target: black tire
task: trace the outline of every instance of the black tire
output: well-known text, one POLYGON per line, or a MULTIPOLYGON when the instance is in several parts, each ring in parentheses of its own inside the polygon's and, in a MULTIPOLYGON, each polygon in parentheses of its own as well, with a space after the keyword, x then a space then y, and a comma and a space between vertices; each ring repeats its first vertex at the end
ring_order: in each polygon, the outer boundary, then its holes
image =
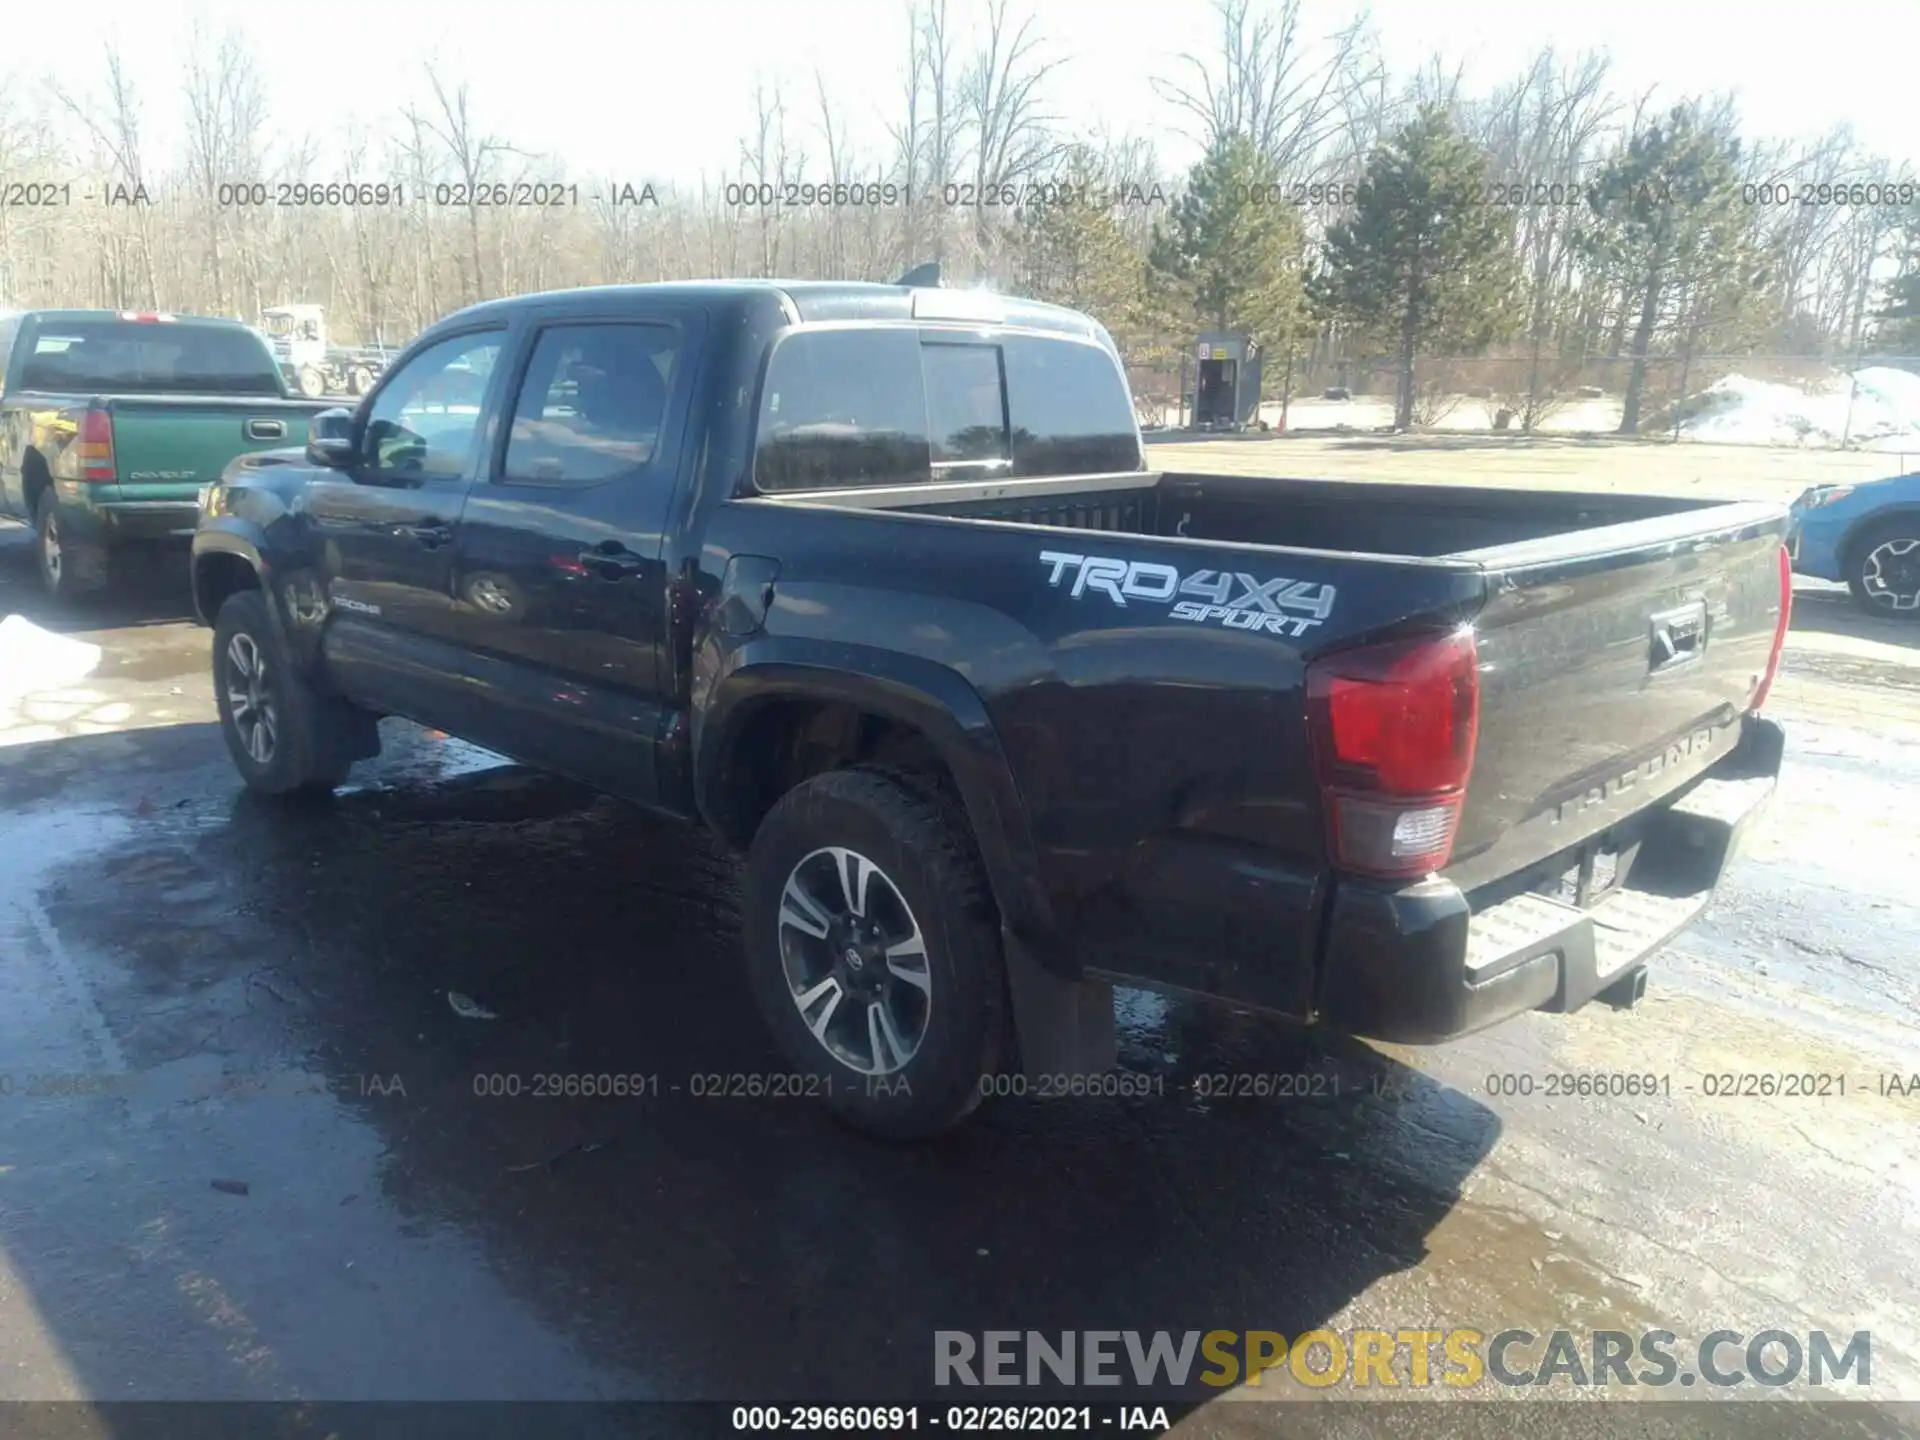
POLYGON ((111 577, 108 550, 96 544, 77 542, 67 537, 65 523, 60 516, 54 490, 50 485, 41 492, 35 508, 36 562, 43 591, 50 598, 63 601, 105 589, 111 577))
POLYGON ((1012 1051, 1007 985, 996 909, 963 809, 944 788, 928 780, 871 767, 817 775, 791 790, 767 814, 750 848, 744 889, 743 938, 751 985, 764 1018, 791 1067, 817 1080, 817 1092, 839 1119, 878 1138, 902 1141, 928 1139, 949 1129, 979 1105, 985 1080, 1012 1051), (869 860, 908 907, 924 944, 928 1004, 916 1048, 904 1065, 888 1076, 873 1077, 833 1053, 809 1028, 790 984, 783 946, 794 941, 781 916, 787 886, 802 861, 827 847, 843 847, 869 860))
POLYGON ((1905 516, 1876 524, 1850 544, 1846 580, 1857 605, 1868 614, 1883 618, 1920 621, 1920 516, 1905 516))
POLYGON ((327 794, 344 779, 355 760, 378 752, 376 719, 336 699, 318 694, 296 670, 280 631, 272 622, 263 592, 249 589, 228 596, 216 616, 212 660, 215 696, 223 737, 246 786, 260 794, 275 796, 327 794), (235 696, 250 694, 249 710, 264 704, 271 721, 263 756, 258 747, 257 726, 248 727, 245 714, 236 717, 235 696), (240 668, 241 655, 249 652, 263 664, 257 684, 240 668))

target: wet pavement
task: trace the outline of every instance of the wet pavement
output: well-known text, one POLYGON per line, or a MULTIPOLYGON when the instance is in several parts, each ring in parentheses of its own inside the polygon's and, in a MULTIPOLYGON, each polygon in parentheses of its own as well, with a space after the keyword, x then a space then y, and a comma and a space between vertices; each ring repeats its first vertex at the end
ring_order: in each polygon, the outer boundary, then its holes
MULTIPOLYGON (((1123 994, 1123 1066, 1159 1093, 1127 1098, 999 1101, 939 1145, 895 1149, 851 1135, 803 1100, 726 1098, 726 1077, 779 1071, 739 973, 736 866, 705 838, 413 727, 386 721, 386 752, 331 802, 277 807, 244 797, 211 717, 204 633, 183 618, 177 575, 106 604, 56 615, 34 596, 19 539, 0 531, 0 608, 103 648, 95 674, 0 707, 0 1399, 927 1399, 936 1330, 1443 1328, 1873 1331, 1872 1384, 1845 1399, 1920 1401, 1920 1098, 1880 1090, 1920 1070, 1916 800, 1920 798, 1920 652, 1913 636, 1866 627, 1832 594, 1807 593, 1776 705, 1792 732, 1782 794, 1706 920, 1670 950, 1638 1010, 1526 1017, 1438 1051, 1379 1047, 1147 995, 1123 994), (1711 1076, 1762 1071, 1846 1075, 1847 1094, 1808 1099, 1710 1096, 1711 1076), (1204 1077, 1226 1072, 1333 1077, 1312 1099, 1206 1100, 1204 1077), (1666 1093, 1631 1098, 1547 1097, 1545 1076, 1568 1071, 1656 1074, 1666 1093), (554 1077, 589 1077, 616 1096, 570 1098, 554 1077)), ((1348 1412, 1243 1407, 1274 1387, 1218 1398, 1178 1427, 1193 1434, 1385 1433, 1348 1412)), ((1897 1433, 1820 1405, 1782 1405, 1749 1433, 1897 1433)), ((1529 1420, 1528 1433, 1582 1433, 1573 1407, 1529 1420)))

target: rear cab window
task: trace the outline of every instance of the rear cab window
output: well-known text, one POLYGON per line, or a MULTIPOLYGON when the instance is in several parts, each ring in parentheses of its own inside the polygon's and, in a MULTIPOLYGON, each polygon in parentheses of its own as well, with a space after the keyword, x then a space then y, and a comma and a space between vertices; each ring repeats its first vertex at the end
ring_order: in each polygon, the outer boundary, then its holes
POLYGON ((30 349, 20 358, 17 386, 28 391, 139 394, 193 394, 283 397, 285 391, 278 367, 262 340, 243 328, 184 320, 133 320, 104 316, 65 319, 47 316, 33 327, 30 349))
POLYGON ((1129 388, 1116 359, 1101 343, 1064 334, 883 325, 792 329, 775 344, 762 390, 753 479, 762 493, 1134 472, 1144 467, 1129 388))

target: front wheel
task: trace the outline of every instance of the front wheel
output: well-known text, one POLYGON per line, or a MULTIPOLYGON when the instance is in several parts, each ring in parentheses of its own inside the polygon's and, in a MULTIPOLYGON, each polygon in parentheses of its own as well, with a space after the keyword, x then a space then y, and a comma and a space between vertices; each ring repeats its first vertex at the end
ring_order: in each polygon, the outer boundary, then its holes
POLYGON ((229 752, 248 788, 273 796, 331 791, 346 776, 354 760, 378 751, 374 717, 317 692, 297 673, 260 590, 244 590, 231 595, 220 608, 215 624, 212 665, 217 712, 229 752))
POLYGON ((1858 605, 1871 615, 1920 621, 1920 516, 1886 522, 1874 528, 1853 547, 1847 582, 1858 605))
POLYGON ((932 783, 869 768, 816 775, 784 796, 762 823, 748 855, 743 922, 746 957, 757 1002, 782 1051, 841 1119, 868 1133, 894 1140, 926 1139, 951 1127, 978 1105, 987 1078, 1011 1049, 1005 973, 995 910, 972 836, 958 803, 932 783))
POLYGON ((301 366, 297 374, 297 386, 303 396, 309 398, 319 398, 325 395, 327 391, 326 379, 321 371, 311 366, 301 366))

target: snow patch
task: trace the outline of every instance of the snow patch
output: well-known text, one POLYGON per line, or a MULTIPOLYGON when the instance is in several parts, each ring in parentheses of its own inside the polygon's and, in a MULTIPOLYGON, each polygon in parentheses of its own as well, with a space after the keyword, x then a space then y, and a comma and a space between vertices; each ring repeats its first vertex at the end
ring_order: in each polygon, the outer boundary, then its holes
POLYGON ((1735 373, 1715 382, 1688 404, 1693 413, 1681 422, 1680 433, 1686 439, 1730 444, 1838 446, 1845 438, 1859 444, 1897 438, 1920 441, 1920 375, 1889 367, 1868 367, 1810 388, 1757 380, 1735 373))
POLYGON ((93 673, 102 660, 101 648, 47 631, 16 614, 0 619, 0 696, 14 697, 76 683, 93 673))

